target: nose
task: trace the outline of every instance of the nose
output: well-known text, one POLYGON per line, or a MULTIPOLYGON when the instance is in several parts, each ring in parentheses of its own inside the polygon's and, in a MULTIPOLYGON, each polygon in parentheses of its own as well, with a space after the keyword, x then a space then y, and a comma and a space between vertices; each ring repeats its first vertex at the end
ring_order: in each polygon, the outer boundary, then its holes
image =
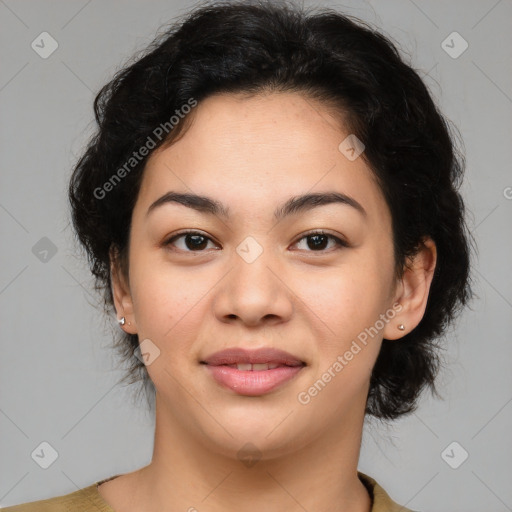
POLYGON ((252 327, 260 325, 271 325, 289 321, 293 311, 293 292, 286 282, 286 278, 278 263, 264 252, 251 263, 236 255, 232 269, 219 284, 214 302, 214 314, 221 321, 225 323, 239 323, 252 327))

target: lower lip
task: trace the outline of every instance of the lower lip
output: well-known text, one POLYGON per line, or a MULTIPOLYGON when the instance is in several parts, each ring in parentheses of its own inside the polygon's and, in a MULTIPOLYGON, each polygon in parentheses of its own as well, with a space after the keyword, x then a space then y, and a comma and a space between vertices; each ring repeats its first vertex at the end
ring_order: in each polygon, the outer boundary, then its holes
POLYGON ((258 396, 269 392, 277 388, 292 379, 305 366, 285 366, 267 370, 256 371, 252 370, 246 371, 242 371, 235 368, 223 365, 217 366, 205 365, 211 373, 213 377, 219 384, 230 389, 236 393, 241 395, 252 396, 258 396))

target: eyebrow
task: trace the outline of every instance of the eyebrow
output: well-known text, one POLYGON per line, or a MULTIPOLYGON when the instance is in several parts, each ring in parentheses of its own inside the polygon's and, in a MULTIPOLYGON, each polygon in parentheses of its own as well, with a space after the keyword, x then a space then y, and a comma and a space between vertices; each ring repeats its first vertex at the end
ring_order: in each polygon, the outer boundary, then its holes
MULTIPOLYGON (((313 209, 321 206, 335 203, 350 206, 359 212, 363 217, 367 217, 367 212, 360 203, 353 198, 345 194, 337 192, 328 192, 324 193, 316 193, 294 196, 289 199, 282 205, 277 208, 274 213, 274 218, 279 221, 288 216, 313 209)), ((146 216, 148 215, 158 207, 168 203, 178 203, 202 213, 208 214, 229 219, 229 208, 218 201, 206 196, 199 195, 188 193, 181 193, 169 191, 151 204, 146 212, 146 216)))

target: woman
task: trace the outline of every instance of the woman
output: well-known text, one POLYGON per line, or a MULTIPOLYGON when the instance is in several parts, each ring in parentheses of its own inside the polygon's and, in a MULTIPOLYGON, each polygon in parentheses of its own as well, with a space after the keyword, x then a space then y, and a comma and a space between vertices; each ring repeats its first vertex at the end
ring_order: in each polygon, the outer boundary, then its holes
POLYGON ((74 170, 69 187, 73 223, 104 296, 107 312, 116 313, 122 334, 116 346, 131 365, 128 380, 141 379, 150 399, 155 390, 156 425, 152 463, 138 470, 104 479, 74 493, 5 509, 9 511, 230 511, 289 510, 371 512, 404 511, 373 478, 357 471, 365 413, 388 421, 413 411, 421 390, 433 386, 439 363, 435 342, 471 295, 469 283, 469 245, 462 198, 458 192, 463 169, 445 121, 416 72, 403 61, 390 41, 363 23, 330 10, 310 14, 291 4, 243 2, 203 4, 157 39, 144 55, 120 72, 99 93, 94 104, 99 129, 74 170))

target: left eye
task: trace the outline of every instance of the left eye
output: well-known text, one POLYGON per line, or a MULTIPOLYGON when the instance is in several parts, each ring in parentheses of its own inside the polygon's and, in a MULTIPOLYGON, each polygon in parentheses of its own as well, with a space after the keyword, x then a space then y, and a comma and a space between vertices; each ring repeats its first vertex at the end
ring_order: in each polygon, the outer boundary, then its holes
POLYGON ((348 247, 348 244, 343 240, 333 235, 328 234, 323 232, 314 232, 306 235, 301 238, 297 243, 301 242, 303 240, 308 240, 311 242, 305 244, 310 248, 314 248, 313 252, 322 252, 325 248, 326 243, 329 239, 334 241, 336 247, 348 247))
MULTIPOLYGON (((165 246, 172 245, 185 252, 203 252, 207 247, 209 241, 213 243, 213 241, 208 237, 199 232, 193 231, 188 231, 174 236, 164 243, 165 246), (183 238, 184 246, 180 247, 174 242, 183 238)), ((314 250, 311 252, 324 252, 329 240, 333 241, 335 246, 340 247, 348 247, 348 244, 343 240, 335 236, 320 231, 306 234, 293 245, 296 245, 305 240, 309 240, 306 243, 307 247, 314 250)))

